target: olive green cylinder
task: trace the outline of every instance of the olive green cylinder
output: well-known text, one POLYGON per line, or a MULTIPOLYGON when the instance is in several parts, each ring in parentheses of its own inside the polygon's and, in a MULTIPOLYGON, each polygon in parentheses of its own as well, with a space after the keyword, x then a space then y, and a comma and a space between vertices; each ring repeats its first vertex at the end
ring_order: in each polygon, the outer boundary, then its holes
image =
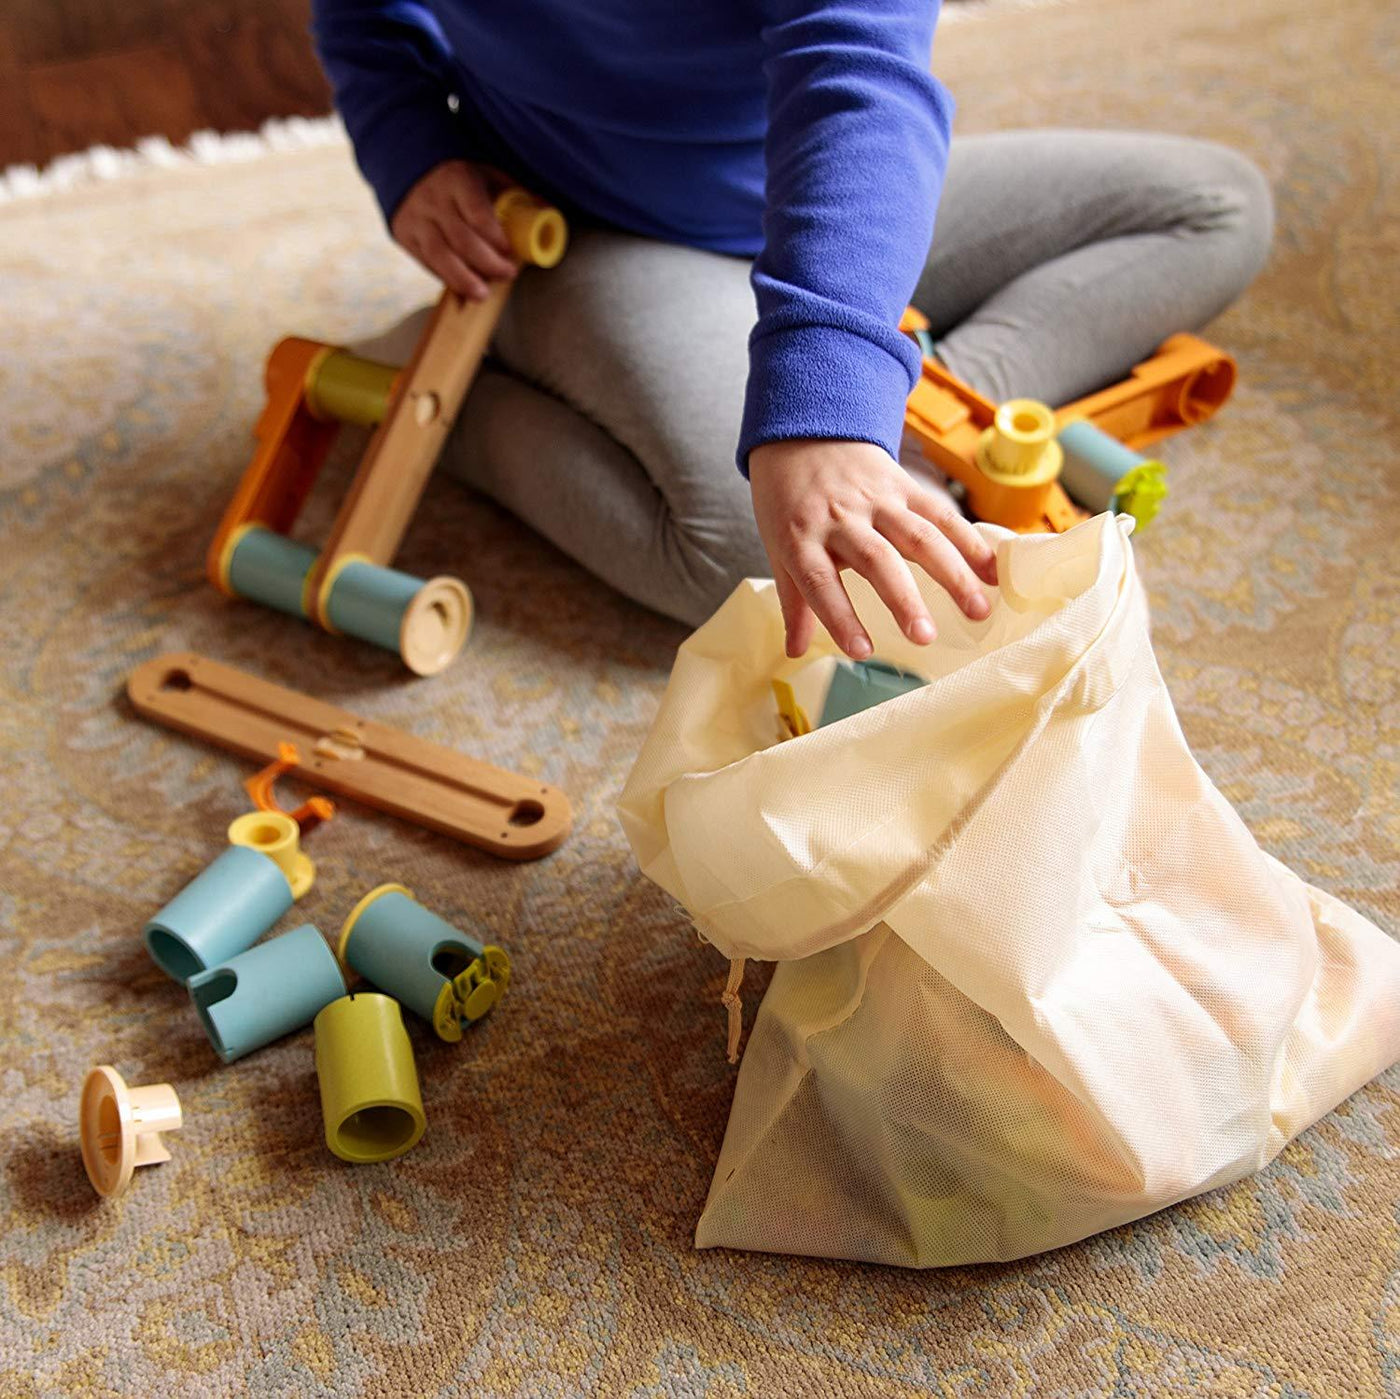
POLYGON ((351 1163, 366 1163, 389 1160, 408 1152, 423 1135, 426 1123, 412 1049, 397 1001, 376 993, 357 993, 333 1001, 319 1012, 314 1020, 315 1056, 327 1146, 334 1155, 351 1163))
POLYGON ((394 382, 400 372, 397 368, 370 361, 345 351, 335 351, 324 358, 314 369, 307 383, 306 399, 309 410, 317 418, 368 427, 377 426, 386 416, 394 382))

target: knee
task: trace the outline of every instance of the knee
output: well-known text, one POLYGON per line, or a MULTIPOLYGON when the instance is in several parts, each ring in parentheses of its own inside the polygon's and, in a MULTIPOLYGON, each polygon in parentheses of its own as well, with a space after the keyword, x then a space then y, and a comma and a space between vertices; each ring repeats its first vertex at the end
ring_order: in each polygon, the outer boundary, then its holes
POLYGON ((1210 142, 1193 142, 1191 166, 1198 226, 1212 234, 1220 251, 1222 270, 1232 278, 1234 295, 1243 290, 1264 267, 1271 249, 1274 227, 1274 205, 1271 187, 1259 167, 1246 156, 1232 148, 1210 142))
POLYGON ((709 618, 745 578, 770 576, 771 571, 745 490, 726 510, 709 514, 702 520, 673 520, 668 547, 674 579, 670 592, 672 603, 663 610, 689 625, 698 627, 709 618))

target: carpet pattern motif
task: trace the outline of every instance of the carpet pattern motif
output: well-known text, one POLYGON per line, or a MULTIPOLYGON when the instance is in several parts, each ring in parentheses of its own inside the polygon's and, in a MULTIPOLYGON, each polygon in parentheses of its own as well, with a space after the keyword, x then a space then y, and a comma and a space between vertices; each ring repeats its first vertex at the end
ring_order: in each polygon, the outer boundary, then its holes
MULTIPOLYGON (((390 657, 215 595, 202 579, 202 552, 249 449, 263 354, 283 332, 347 340, 380 328, 428 295, 429 284, 387 245, 342 147, 159 173, 0 208, 0 741, 9 792, 0 821, 0 1068, 6 1123, 0 1193, 0 1394, 945 1395, 1400 1396, 1400 1074, 1393 1070, 1301 1137, 1261 1176, 1058 1253, 1011 1265, 930 1274, 694 1250, 690 1241, 733 1092, 718 1001, 726 969, 634 868, 610 809, 656 704, 680 630, 612 596, 508 519, 444 479, 434 483, 401 557, 414 573, 459 572, 474 586, 480 618, 470 651, 444 678, 412 682, 390 657), (387 878, 512 951, 517 977, 501 1010, 453 1047, 412 1028, 430 1126, 421 1146, 395 1164, 351 1169, 324 1152, 308 1032, 223 1068, 179 990, 151 965, 138 939, 142 922, 220 848, 247 766, 137 720, 122 697, 123 677, 144 658, 190 647, 562 786, 576 802, 575 836, 549 861, 511 867, 404 824, 351 809, 309 841, 321 878, 298 912, 331 936, 359 894, 387 878), (99 1207, 81 1172, 75 1132, 78 1083, 97 1062, 179 1090, 187 1117, 168 1164, 141 1172, 124 1201, 99 1207)), ((1367 2, 1174 0, 1084 0, 1082 5, 978 14, 941 36, 935 66, 959 98, 963 131, 1046 123, 1164 128, 1222 139, 1251 153, 1275 183, 1280 216, 1276 256, 1253 293, 1209 332, 1240 356, 1243 386, 1218 421, 1167 446, 1175 493, 1139 549, 1162 665, 1195 752, 1268 849, 1393 932, 1400 926, 1400 509, 1394 441, 1400 210, 1400 11, 1367 2)))

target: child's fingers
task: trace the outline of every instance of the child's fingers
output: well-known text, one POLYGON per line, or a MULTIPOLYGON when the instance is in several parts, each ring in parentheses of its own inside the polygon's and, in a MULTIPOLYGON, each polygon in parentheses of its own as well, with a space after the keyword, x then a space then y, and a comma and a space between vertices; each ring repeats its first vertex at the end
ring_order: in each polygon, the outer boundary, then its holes
POLYGON ((418 236, 416 252, 422 262, 453 291, 473 301, 483 301, 488 295, 487 283, 471 269, 448 245, 441 232, 434 226, 430 226, 418 236))
POLYGON ((480 232, 453 214, 439 226, 451 250, 479 276, 488 279, 509 279, 515 276, 518 266, 512 259, 487 242, 480 232))
POLYGON ((907 563, 893 545, 873 528, 865 527, 857 533, 841 539, 835 545, 842 561, 869 581, 904 633, 914 644, 925 645, 935 639, 936 631, 907 563))
POLYGON ((918 565, 935 581, 944 587, 965 614, 974 620, 982 620, 990 613, 990 605, 967 561, 951 540, 924 516, 905 508, 889 508, 876 512, 874 525, 899 554, 918 565))
POLYGON ((784 568, 778 567, 775 571, 775 583, 785 624, 786 642, 786 655, 796 660, 805 654, 811 642, 815 621, 815 617, 792 578, 784 568))
POLYGON ((872 654, 873 648, 869 637, 858 618, 842 583, 835 563, 823 547, 812 545, 796 554, 787 569, 804 600, 843 651, 853 659, 864 660, 872 654))
POLYGON ((508 236, 495 212, 494 205, 479 178, 464 172, 461 180, 453 182, 451 193, 454 208, 464 221, 469 225, 501 256, 510 258, 512 251, 508 236))
POLYGON ((996 550, 962 514, 953 503, 915 485, 909 496, 909 507, 948 538, 982 581, 989 586, 997 585, 996 550))

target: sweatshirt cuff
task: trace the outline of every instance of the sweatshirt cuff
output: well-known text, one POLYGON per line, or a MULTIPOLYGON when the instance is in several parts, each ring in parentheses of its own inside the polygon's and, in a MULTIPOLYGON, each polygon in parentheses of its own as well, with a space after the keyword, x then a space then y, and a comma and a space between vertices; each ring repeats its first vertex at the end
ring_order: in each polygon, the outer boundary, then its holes
POLYGON ((392 220, 402 200, 415 183, 439 163, 464 157, 465 145, 445 100, 439 106, 421 100, 397 105, 377 112, 353 138, 358 166, 374 192, 387 226, 392 220))
POLYGON ((831 326, 817 325, 779 329, 762 335, 750 343, 750 367, 737 459, 741 474, 748 476, 748 454, 756 447, 772 441, 803 438, 861 441, 876 444, 898 459, 906 403, 918 374, 918 351, 910 342, 907 360, 855 333, 831 326))

